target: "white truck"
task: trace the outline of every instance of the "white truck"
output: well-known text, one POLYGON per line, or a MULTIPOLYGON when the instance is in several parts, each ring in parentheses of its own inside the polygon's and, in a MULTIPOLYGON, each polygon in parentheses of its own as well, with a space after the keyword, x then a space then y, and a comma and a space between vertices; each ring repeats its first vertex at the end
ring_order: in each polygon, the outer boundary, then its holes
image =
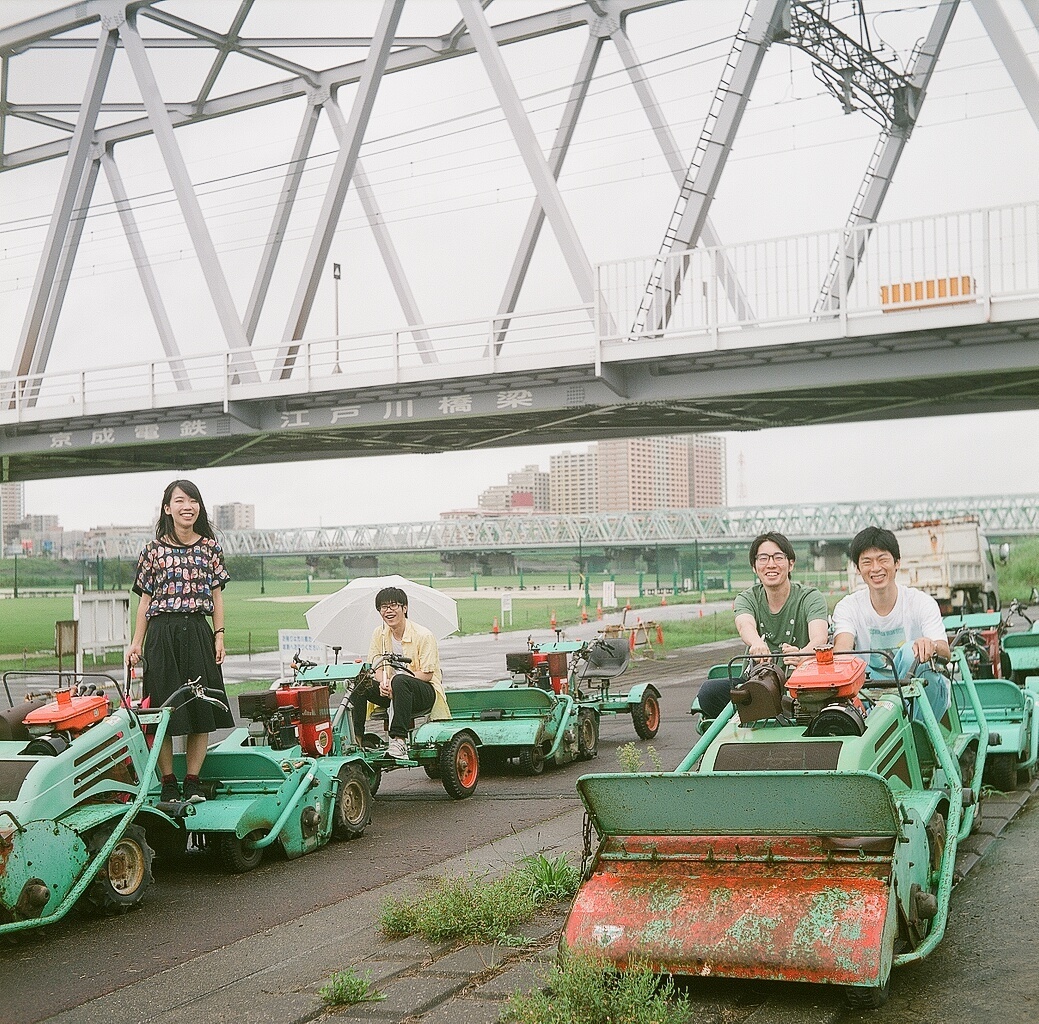
MULTIPOLYGON (((998 587, 992 551, 976 517, 965 516, 948 519, 909 522, 894 532, 899 544, 901 559, 897 575, 897 582, 923 590, 936 598, 943 614, 980 612, 999 609, 998 587)), ((849 590, 865 586, 855 566, 849 563, 848 570, 849 590)))

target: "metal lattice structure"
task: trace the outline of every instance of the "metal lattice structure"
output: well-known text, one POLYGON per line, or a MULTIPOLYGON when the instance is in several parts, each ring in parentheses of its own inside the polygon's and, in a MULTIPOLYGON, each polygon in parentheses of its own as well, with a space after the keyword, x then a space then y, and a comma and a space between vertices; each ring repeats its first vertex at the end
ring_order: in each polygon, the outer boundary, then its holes
MULTIPOLYGON (((985 531, 994 536, 1039 535, 1039 494, 1016 496, 829 503, 806 505, 664 510, 650 513, 605 513, 581 517, 548 514, 450 518, 427 522, 272 530, 226 531, 219 538, 229 555, 259 555, 316 554, 349 555, 430 552, 460 552, 616 548, 650 548, 655 545, 680 546, 701 542, 746 542, 765 531, 776 530, 795 540, 848 539, 861 529, 873 524, 895 529, 910 521, 976 515, 985 531)), ((96 540, 86 553, 90 557, 134 559, 151 535, 141 532, 96 540)))
MULTIPOLYGON (((55 161, 61 170, 9 377, 0 379, 0 478, 9 479, 254 463, 402 451, 439 451, 549 441, 1035 407, 1038 393, 1035 214, 1031 207, 946 217, 925 235, 955 239, 948 252, 897 251, 898 224, 885 234, 876 220, 961 0, 943 0, 904 73, 831 22, 829 0, 751 0, 736 29, 691 160, 685 159, 627 27, 655 10, 693 11, 696 0, 532 0, 517 8, 482 0, 342 6, 343 20, 315 35, 271 32, 266 0, 185 6, 177 0, 86 0, 0 31, 0 172, 32 173, 55 161), (532 198, 496 308, 436 319, 421 308, 438 289, 418 287, 453 258, 406 251, 380 203, 379 186, 367 169, 380 97, 390 81, 398 82, 467 60, 489 85, 503 141, 512 146, 532 198), (767 52, 778 41, 802 50, 847 109, 869 109, 882 128, 845 228, 798 242, 799 261, 783 265, 790 294, 778 296, 772 276, 782 244, 724 245, 708 214, 767 52), (619 264, 597 261, 560 181, 609 48, 679 195, 656 260, 627 259, 622 295, 612 275, 619 264), (233 125, 269 109, 283 111, 295 137, 285 156, 262 170, 279 181, 255 261, 245 268, 214 230, 217 169, 202 188, 184 152, 193 132, 217 124, 233 125), (103 334, 54 367, 56 346, 78 341, 81 326, 62 318, 93 217, 110 215, 128 248, 148 324, 132 364, 108 360, 103 334), (398 315, 398 322, 339 333, 337 268, 335 338, 314 326, 314 308, 347 202, 355 195, 398 315), (169 287, 145 223, 153 195, 138 195, 123 173, 145 158, 170 182, 170 203, 197 274, 188 297, 169 287), (535 117, 522 93, 514 53, 561 36, 581 41, 556 119, 535 117), (957 308, 899 320, 918 303, 880 301, 897 268, 896 283, 958 280, 957 308), (522 301, 538 259, 555 258, 559 271, 542 275, 567 296, 554 306, 522 301), (192 332, 194 307, 207 307, 210 327, 201 345, 192 332), (330 133, 332 150, 314 153, 322 130, 330 133)), ((973 5, 1032 120, 1039 126, 1039 76, 1000 7, 1020 0, 986 0, 973 5)), ((457 285, 470 301, 481 293, 463 273, 457 285)))

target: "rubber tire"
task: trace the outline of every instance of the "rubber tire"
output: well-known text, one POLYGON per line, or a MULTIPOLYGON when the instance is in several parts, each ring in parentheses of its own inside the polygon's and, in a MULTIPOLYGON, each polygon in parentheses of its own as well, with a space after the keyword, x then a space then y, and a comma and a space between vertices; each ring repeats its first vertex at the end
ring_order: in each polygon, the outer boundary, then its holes
MULTIPOLYGON (((244 840, 231 833, 211 833, 207 839, 215 841, 216 853, 222 867, 230 873, 238 874, 250 871, 258 867, 263 858, 264 849, 245 849, 244 840)), ((255 830, 245 838, 250 839, 263 837, 264 830, 255 830)))
POLYGON ((373 797, 376 795, 381 785, 383 774, 381 767, 376 765, 372 765, 374 776, 370 784, 370 792, 373 797))
POLYGON ((439 759, 435 762, 427 762, 423 764, 423 768, 428 778, 435 781, 439 781, 442 778, 439 759))
POLYGON ((659 730, 661 718, 659 700, 655 693, 646 690, 639 705, 633 705, 631 709, 631 717, 636 732, 641 739, 653 739, 659 730))
POLYGON ((589 760, 595 758, 598 752, 599 724, 599 718, 594 710, 586 708, 579 711, 578 720, 578 759, 583 760, 589 760))
POLYGON ((372 796, 368 779, 363 770, 356 764, 347 764, 342 767, 338 775, 338 785, 332 815, 332 838, 339 840, 352 840, 362 835, 372 819, 372 796))
MULTIPOLYGON (((134 823, 129 825, 86 892, 87 901, 102 914, 111 915, 123 913, 138 903, 153 880, 152 869, 153 851, 147 842, 145 829, 134 823)), ((87 841, 88 848, 92 854, 99 850, 112 834, 112 828, 103 827, 92 832, 87 841)))
POLYGON ((1002 792, 1011 792, 1017 788, 1018 772, 1017 768, 1018 758, 1016 754, 1008 753, 998 753, 992 755, 986 760, 985 771, 985 780, 994 788, 1002 792))
POLYGON ((470 734, 458 733, 439 752, 439 768, 443 786, 448 795, 457 800, 468 798, 475 792, 479 781, 479 755, 476 743, 470 734))
POLYGON ((883 985, 878 987, 844 986, 844 993, 845 1002, 849 1009, 864 1010, 880 1009, 888 1000, 890 992, 890 972, 883 985))
POLYGON ((539 776, 545 771, 546 760, 542 749, 539 744, 521 749, 518 758, 520 767, 524 774, 530 776, 539 776))

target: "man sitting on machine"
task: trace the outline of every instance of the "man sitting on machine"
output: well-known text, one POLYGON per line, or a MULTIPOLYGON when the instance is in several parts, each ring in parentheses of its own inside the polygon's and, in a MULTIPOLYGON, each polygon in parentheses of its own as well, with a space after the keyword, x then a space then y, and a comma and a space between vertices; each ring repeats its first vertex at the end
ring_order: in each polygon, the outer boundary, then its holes
POLYGON ((363 737, 368 702, 387 709, 392 704, 387 755, 398 760, 408 760, 407 737, 415 716, 429 714, 432 719, 450 719, 451 715, 444 693, 437 641, 431 631, 407 619, 408 603, 406 592, 394 586, 380 589, 374 603, 384 623, 374 630, 368 657, 369 662, 376 665, 376 686, 367 691, 359 691, 354 695, 352 709, 356 736, 363 737), (381 655, 396 654, 410 660, 407 672, 394 669, 387 664, 377 665, 381 655))
MULTIPOLYGON (((854 650, 876 650, 892 652, 898 678, 908 678, 915 661, 922 665, 936 658, 949 659, 950 651, 938 604, 934 598, 922 591, 895 582, 900 559, 900 549, 894 533, 878 527, 868 527, 858 533, 851 542, 849 553, 867 587, 846 596, 836 605, 833 616, 835 652, 854 650)), ((913 673, 926 681, 926 694, 936 718, 940 720, 950 706, 950 690, 947 678, 931 667, 913 673)), ((890 664, 877 656, 872 656, 870 670, 872 677, 890 675, 890 664)))
MULTIPOLYGON (((788 539, 780 533, 766 532, 755 538, 750 547, 749 561, 759 580, 754 586, 738 595, 734 602, 735 624, 749 655, 762 656, 811 652, 828 642, 827 606, 824 596, 816 589, 791 580, 796 555, 788 539)), ((728 678, 708 679, 699 690, 697 701, 704 718, 716 718, 729 703, 732 680, 728 678)))

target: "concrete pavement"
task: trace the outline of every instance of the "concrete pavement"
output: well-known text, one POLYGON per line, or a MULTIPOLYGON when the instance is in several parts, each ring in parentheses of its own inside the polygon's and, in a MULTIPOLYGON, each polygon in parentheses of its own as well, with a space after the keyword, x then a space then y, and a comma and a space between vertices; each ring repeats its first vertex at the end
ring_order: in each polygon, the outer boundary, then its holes
MULTIPOLYGON (((140 983, 133 983, 46 1021, 51 1024, 196 1024, 200 1021, 245 1024, 301 1024, 321 1018, 431 1024, 492 1024, 509 994, 542 985, 553 961, 565 908, 557 907, 516 930, 530 941, 525 947, 434 945, 414 937, 392 942, 381 935, 376 921, 389 896, 423 891, 432 875, 460 875, 470 871, 500 873, 534 852, 579 858, 583 813, 576 806, 544 822, 436 865, 201 956, 140 983), (383 1000, 328 1011, 317 991, 334 972, 353 967, 360 976, 367 972, 383 1000)), ((1029 864, 1035 876, 1034 850, 1039 844, 1039 812, 1034 804, 1019 816, 1039 782, 999 800, 987 800, 981 828, 962 845, 957 861, 959 874, 983 876, 964 890, 998 893, 1011 902, 1035 898, 1035 885, 1012 885, 997 875, 1006 863, 1029 864), (1002 847, 990 863, 979 859, 1000 837, 1002 847)), ((838 991, 803 985, 771 985, 718 981, 686 985, 699 1021, 745 1024, 836 1024, 845 1014, 838 991)), ((968 988, 976 1005, 1001 1006, 1003 1024, 1030 1023, 1039 986, 1033 979, 1022 991, 1007 991, 1003 975, 978 973, 954 962, 946 971, 960 969, 961 977, 940 987, 953 1009, 968 988)), ((1039 935, 1035 913, 1020 913, 988 921, 1001 940, 987 955, 997 963, 1011 949, 1029 957, 1039 935)), ((961 889, 956 887, 948 935, 937 951, 976 944, 976 912, 961 915, 961 889)), ((912 1006, 912 994, 901 996, 902 972, 895 972, 893 999, 912 1006)), ((914 973, 927 977, 926 964, 906 970, 907 989, 914 973)), ((876 1023, 907 1019, 891 1011, 876 1023)))

